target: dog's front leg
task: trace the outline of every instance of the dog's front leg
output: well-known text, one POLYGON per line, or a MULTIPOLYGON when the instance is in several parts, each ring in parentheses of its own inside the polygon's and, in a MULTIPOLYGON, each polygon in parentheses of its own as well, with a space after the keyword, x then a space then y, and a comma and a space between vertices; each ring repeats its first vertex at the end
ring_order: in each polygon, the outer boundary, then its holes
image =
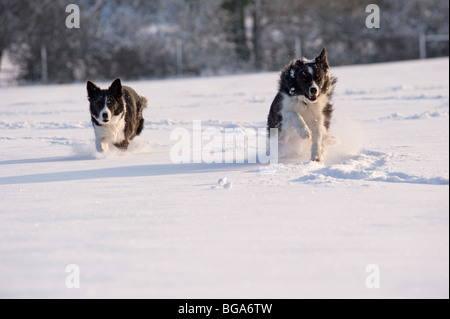
POLYGON ((316 121, 312 127, 313 132, 312 133, 312 140, 311 157, 311 161, 323 162, 324 148, 324 138, 325 136, 323 127, 322 123, 319 123, 316 119, 316 121))
POLYGON ((97 151, 101 153, 109 150, 109 144, 104 138, 100 128, 96 126, 94 126, 95 138, 95 142, 97 151))
POLYGON ((311 154, 311 161, 323 162, 323 144, 322 142, 323 138, 321 133, 313 133, 312 143, 311 154))
POLYGON ((312 132, 311 131, 300 114, 295 112, 289 112, 288 114, 289 118, 289 122, 294 126, 299 136, 304 139, 311 139, 312 132))
POLYGON ((109 150, 109 143, 106 142, 101 140, 101 139, 96 138, 96 147, 97 151, 101 153, 109 150))
POLYGON ((96 148, 98 152, 103 152, 102 144, 100 140, 96 137, 95 142, 96 148))
POLYGON ((101 153, 103 152, 107 152, 109 149, 109 143, 107 143, 103 141, 96 139, 96 145, 97 151, 101 153))

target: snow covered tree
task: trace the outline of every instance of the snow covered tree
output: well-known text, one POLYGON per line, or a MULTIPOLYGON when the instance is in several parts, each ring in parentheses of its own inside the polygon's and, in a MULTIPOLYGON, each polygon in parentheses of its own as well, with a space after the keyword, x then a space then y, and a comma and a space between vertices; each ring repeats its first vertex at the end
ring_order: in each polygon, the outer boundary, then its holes
MULTIPOLYGON (((0 0, 0 53, 7 48, 11 58, 22 68, 21 78, 25 81, 69 82, 90 79, 110 79, 114 77, 133 78, 227 73, 260 70, 279 70, 290 60, 303 55, 310 57, 317 55, 323 47, 327 46, 332 65, 375 62, 419 58, 419 34, 448 34, 448 12, 449 4, 447 0, 381 0, 377 2, 381 11, 381 29, 368 29, 365 23, 367 16, 365 9, 371 0, 354 1, 258 0, 47 0, 34 1, 14 0, 0 0), (67 4, 77 4, 81 11, 81 29, 70 29, 65 26, 67 4)), ((448 41, 430 43, 430 56, 448 55, 448 41)))

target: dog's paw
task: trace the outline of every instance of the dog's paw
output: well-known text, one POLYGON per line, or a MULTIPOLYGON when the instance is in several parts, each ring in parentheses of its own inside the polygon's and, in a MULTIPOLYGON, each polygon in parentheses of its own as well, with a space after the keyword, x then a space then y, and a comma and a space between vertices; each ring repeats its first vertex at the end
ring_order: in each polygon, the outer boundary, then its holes
POLYGON ((312 132, 307 128, 301 129, 302 128, 297 128, 297 132, 299 136, 303 139, 310 140, 312 136, 312 132))
POLYGON ((314 144, 313 147, 311 151, 311 161, 314 162, 322 163, 323 161, 323 157, 324 153, 319 150, 319 148, 314 147, 314 144))
POLYGON ((127 150, 129 145, 129 141, 126 140, 120 143, 114 144, 114 146, 121 150, 125 151, 127 150))
POLYGON ((109 151, 109 144, 107 143, 102 143, 98 146, 97 147, 97 151, 101 153, 109 151))
POLYGON ((104 152, 103 145, 101 142, 96 141, 96 144, 95 142, 97 152, 102 153, 104 152))

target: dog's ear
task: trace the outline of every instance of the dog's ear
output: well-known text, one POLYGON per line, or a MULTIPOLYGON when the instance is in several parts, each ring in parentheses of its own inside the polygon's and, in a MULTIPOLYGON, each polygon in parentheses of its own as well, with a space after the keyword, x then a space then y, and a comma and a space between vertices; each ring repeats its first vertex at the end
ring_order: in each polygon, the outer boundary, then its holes
POLYGON ((102 90, 92 82, 90 81, 87 82, 87 87, 88 97, 90 98, 94 96, 100 92, 102 90))
POLYGON ((121 80, 118 78, 112 83, 108 90, 114 96, 118 98, 121 98, 122 96, 122 87, 121 80))
POLYGON ((321 53, 316 59, 317 63, 318 63, 325 67, 325 68, 329 68, 329 65, 327 56, 327 52, 326 48, 324 48, 321 53))

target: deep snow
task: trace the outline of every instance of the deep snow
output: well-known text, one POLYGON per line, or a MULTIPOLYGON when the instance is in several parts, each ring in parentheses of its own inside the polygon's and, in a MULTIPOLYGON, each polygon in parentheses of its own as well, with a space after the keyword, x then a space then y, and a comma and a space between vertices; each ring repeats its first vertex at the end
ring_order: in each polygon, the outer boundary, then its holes
POLYGON ((169 136, 177 127, 192 130, 193 120, 201 120, 203 128, 264 128, 270 105, 276 93, 278 73, 269 73, 211 78, 146 81, 126 83, 148 98, 150 107, 145 111, 146 128, 125 153, 114 150, 106 154, 96 154, 84 84, 0 88, 0 297, 63 298, 123 297, 154 298, 356 298, 449 298, 449 59, 431 60, 336 68, 332 71, 339 79, 335 101, 336 112, 331 128, 342 144, 331 148, 324 165, 303 160, 280 163, 266 172, 257 164, 172 164, 169 153, 175 142, 169 136), (80 289, 66 288, 66 266, 77 264, 80 270, 80 289), (366 267, 371 264, 379 265, 381 289, 368 289, 366 267))

